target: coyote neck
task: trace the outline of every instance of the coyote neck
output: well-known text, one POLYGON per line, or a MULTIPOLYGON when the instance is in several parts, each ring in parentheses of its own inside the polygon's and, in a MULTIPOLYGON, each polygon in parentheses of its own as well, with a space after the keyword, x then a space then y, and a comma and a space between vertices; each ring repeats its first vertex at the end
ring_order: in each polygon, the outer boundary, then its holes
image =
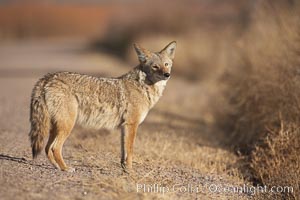
POLYGON ((151 82, 147 77, 147 74, 142 70, 142 66, 140 65, 139 65, 121 77, 120 78, 124 80, 132 81, 134 85, 142 90, 146 95, 150 103, 150 107, 153 107, 157 102, 162 95, 166 85, 167 81, 168 80, 162 80, 155 83, 151 82))

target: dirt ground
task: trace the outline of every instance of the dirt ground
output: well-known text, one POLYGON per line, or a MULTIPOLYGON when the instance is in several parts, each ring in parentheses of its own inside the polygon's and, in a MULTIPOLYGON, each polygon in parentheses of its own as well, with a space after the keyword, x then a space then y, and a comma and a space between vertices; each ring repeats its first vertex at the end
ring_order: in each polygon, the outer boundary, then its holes
POLYGON ((0 45, 0 193, 1 199, 250 199, 254 198, 251 193, 226 191, 226 189, 250 184, 243 179, 238 169, 239 159, 236 155, 222 147, 222 140, 216 130, 210 126, 211 118, 207 108, 211 90, 204 83, 200 84, 190 82, 179 76, 173 75, 169 81, 163 97, 150 113, 139 129, 136 142, 133 167, 135 171, 129 174, 122 171, 120 164, 120 133, 117 129, 113 131, 103 130, 87 130, 79 127, 75 128, 64 146, 64 157, 67 163, 77 169, 74 173, 62 172, 55 169, 47 160, 44 152, 34 161, 32 160, 30 145, 28 138, 29 126, 29 106, 31 91, 34 84, 43 74, 56 71, 71 71, 104 76, 118 76, 129 70, 130 66, 116 57, 109 55, 84 51, 85 47, 85 41, 71 41, 45 41, 5 42, 0 45))

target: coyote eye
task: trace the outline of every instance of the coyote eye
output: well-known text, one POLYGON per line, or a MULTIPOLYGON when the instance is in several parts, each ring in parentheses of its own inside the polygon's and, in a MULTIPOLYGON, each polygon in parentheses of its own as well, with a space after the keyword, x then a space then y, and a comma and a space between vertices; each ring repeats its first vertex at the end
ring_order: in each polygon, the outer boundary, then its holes
POLYGON ((169 64, 167 63, 165 63, 166 68, 169 64))
POLYGON ((156 65, 155 65, 151 67, 153 68, 151 69, 157 70, 160 68, 156 65))

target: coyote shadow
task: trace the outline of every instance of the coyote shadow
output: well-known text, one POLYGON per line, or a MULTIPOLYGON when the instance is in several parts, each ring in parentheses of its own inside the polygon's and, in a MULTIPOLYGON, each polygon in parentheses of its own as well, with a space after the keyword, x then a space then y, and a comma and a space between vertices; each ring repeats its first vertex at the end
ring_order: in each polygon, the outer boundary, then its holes
POLYGON ((27 160, 26 159, 22 157, 23 158, 10 156, 8 155, 0 154, 0 160, 5 160, 17 162, 22 163, 28 164, 27 160))
POLYGON ((27 165, 35 166, 40 167, 46 169, 52 169, 52 167, 43 165, 41 164, 35 164, 34 161, 30 161, 23 157, 18 157, 2 154, 0 154, 0 160, 4 160, 20 163, 27 165))

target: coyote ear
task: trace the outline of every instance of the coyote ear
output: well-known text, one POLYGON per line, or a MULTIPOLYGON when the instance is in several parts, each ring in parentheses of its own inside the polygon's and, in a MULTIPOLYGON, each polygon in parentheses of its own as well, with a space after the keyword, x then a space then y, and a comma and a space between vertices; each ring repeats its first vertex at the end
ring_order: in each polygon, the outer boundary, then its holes
POLYGON ((176 45, 177 45, 176 41, 173 41, 167 45, 164 49, 160 51, 160 53, 164 53, 170 58, 173 60, 175 56, 176 45))
POLYGON ((150 51, 143 48, 138 45, 139 44, 134 43, 134 47, 139 59, 140 63, 146 63, 151 53, 150 51))

